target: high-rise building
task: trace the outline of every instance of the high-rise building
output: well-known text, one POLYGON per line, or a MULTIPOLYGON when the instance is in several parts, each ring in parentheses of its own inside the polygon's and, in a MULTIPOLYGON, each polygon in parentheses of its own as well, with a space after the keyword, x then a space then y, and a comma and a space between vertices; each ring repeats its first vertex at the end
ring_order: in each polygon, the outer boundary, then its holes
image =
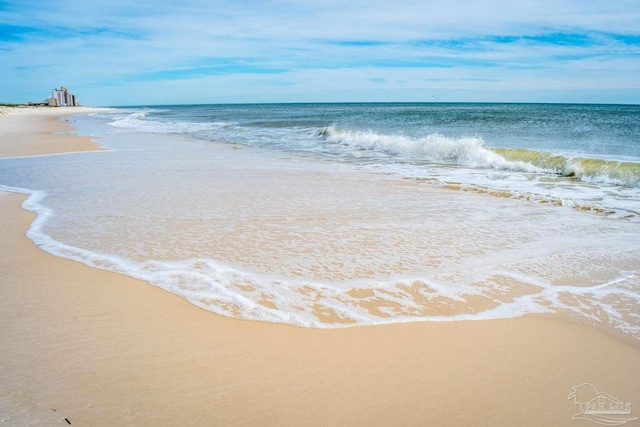
POLYGON ((66 87, 62 87, 59 89, 53 89, 52 96, 50 103, 53 106, 61 107, 70 106, 80 106, 80 102, 76 96, 70 93, 66 87))

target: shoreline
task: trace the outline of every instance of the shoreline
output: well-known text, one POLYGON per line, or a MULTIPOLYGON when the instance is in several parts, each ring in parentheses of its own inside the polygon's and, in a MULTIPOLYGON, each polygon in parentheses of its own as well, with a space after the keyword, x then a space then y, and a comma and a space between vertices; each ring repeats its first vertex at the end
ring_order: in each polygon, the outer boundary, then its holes
POLYGON ((0 144, 0 158, 46 155, 74 152, 102 150, 94 141, 92 137, 80 136, 71 134, 74 130, 73 126, 67 120, 60 120, 64 117, 75 114, 88 114, 114 110, 106 108, 74 107, 66 107, 62 108, 12 108, 5 114, 0 114, 0 126, 11 123, 0 130, 3 142, 0 144))
MULTIPOLYGON (((66 417, 73 425, 166 425, 186 422, 190 424, 277 425, 390 425, 541 425, 589 425, 572 419, 578 407, 567 398, 573 386, 590 382, 602 391, 632 405, 634 415, 640 413, 640 350, 594 327, 536 316, 493 320, 434 323, 417 322, 332 329, 307 329, 284 325, 225 318, 199 308, 174 295, 135 279, 46 254, 24 236, 35 215, 19 208, 27 195, 0 192, 1 250, 0 346, 5 362, 0 368, 0 420, 13 424, 64 424, 66 417)), ((51 134, 53 121, 35 114, 20 122, 22 126, 2 135, 1 156, 21 141, 31 141, 31 145, 19 147, 37 156, 42 149, 79 151, 76 146, 92 143, 88 137, 51 134)))

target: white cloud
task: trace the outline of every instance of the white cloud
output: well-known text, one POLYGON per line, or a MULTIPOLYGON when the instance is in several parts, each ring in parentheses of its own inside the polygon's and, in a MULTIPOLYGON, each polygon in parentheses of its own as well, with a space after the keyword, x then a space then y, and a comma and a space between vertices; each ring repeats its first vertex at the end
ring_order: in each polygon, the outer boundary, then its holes
POLYGON ((340 100, 348 93, 354 100, 384 98, 392 90, 401 95, 430 90, 424 82, 438 82, 438 90, 494 91, 498 93, 529 93, 530 89, 574 88, 601 93, 602 88, 638 89, 640 83, 631 76, 640 72, 640 8, 635 1, 570 1, 544 2, 529 0, 507 2, 495 0, 409 1, 311 1, 181 1, 165 2, 109 0, 44 2, 32 0, 19 0, 0 7, 0 28, 7 36, 0 44, 0 61, 7 65, 0 70, 0 93, 16 101, 43 98, 53 86, 68 85, 86 100, 99 104, 162 102, 162 93, 176 92, 185 95, 177 102, 196 102, 292 100, 340 100), (627 43, 611 35, 636 36, 627 43), (553 34, 569 35, 554 41, 553 34))

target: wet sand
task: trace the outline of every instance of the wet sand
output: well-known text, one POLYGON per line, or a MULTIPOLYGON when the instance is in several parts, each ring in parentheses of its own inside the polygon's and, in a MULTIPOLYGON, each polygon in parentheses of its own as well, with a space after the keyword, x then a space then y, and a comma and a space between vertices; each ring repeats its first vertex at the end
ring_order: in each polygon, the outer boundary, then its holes
MULTIPOLYGON (((587 382, 613 397, 632 404, 634 418, 640 411, 640 344, 622 340, 589 326, 536 316, 471 322, 413 323, 325 330, 311 329, 226 318, 201 310, 176 296, 142 282, 46 254, 24 236, 34 215, 19 208, 26 195, 0 193, 0 419, 8 425, 67 425, 65 418, 73 425, 537 425, 595 425, 588 421, 570 419, 579 409, 568 397, 572 387, 587 382)), ((48 114, 19 113, 0 116, 0 157, 95 149, 89 138, 50 134, 60 130, 62 109, 43 109, 48 114)))
POLYGON ((80 107, 69 107, 65 108, 3 108, 4 114, 0 114, 0 157, 13 157, 50 154, 65 152, 87 151, 99 149, 96 145, 90 141, 90 138, 67 134, 74 129, 63 117, 75 113, 105 111, 109 109, 95 109, 80 107))

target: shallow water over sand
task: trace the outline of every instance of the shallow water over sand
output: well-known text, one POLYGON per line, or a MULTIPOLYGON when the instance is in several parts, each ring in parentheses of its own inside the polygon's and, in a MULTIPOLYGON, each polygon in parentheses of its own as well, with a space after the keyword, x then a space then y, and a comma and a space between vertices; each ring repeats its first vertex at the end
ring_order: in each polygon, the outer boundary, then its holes
POLYGON ((258 147, 240 146, 167 134, 108 132, 100 118, 83 118, 77 124, 86 132, 108 134, 102 143, 112 151, 2 160, 0 184, 35 192, 26 206, 40 214, 28 235, 46 251, 149 281, 212 311, 229 316, 319 327, 427 320, 435 321, 512 317, 530 313, 553 313, 575 317, 640 338, 640 276, 640 234, 637 222, 524 198, 504 197, 488 192, 465 191, 399 175, 390 171, 258 147))

